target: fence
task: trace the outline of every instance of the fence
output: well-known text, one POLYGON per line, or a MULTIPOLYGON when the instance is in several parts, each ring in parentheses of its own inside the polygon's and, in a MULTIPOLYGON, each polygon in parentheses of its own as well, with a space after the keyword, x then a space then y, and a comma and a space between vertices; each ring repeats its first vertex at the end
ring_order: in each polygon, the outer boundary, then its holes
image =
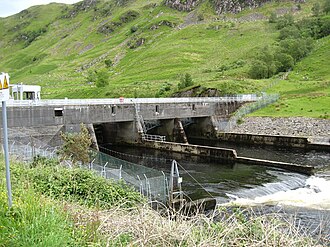
POLYGON ((101 152, 93 151, 91 155, 92 161, 89 165, 89 168, 95 170, 102 176, 108 179, 121 180, 121 179, 133 186, 143 195, 147 197, 149 201, 156 200, 162 202, 167 202, 168 192, 168 179, 164 172, 160 171, 144 166, 135 164, 112 156, 101 152))
POLYGON ((9 143, 9 155, 14 157, 20 160, 25 162, 29 162, 33 160, 34 157, 39 156, 50 158, 57 158, 57 149, 56 147, 44 146, 40 146, 34 145, 30 142, 25 144, 18 141, 13 141, 9 143))
MULTIPOLYGON (((164 172, 153 169, 145 166, 132 163, 98 151, 91 151, 91 158, 92 162, 87 167, 96 171, 100 175, 107 179, 122 180, 136 188, 141 194, 147 197, 149 201, 155 200, 166 203, 168 198, 168 179, 164 172)), ((31 143, 33 142, 23 143, 16 141, 11 141, 9 145, 9 152, 10 156, 14 157, 24 162, 31 162, 35 156, 40 156, 50 158, 58 158, 57 152, 58 148, 46 146, 37 146, 31 143)), ((66 162, 68 166, 72 166, 70 162, 66 162)))
POLYGON ((236 111, 234 115, 227 121, 219 121, 216 123, 218 130, 225 131, 223 132, 228 132, 232 130, 237 124, 237 121, 243 117, 244 116, 252 112, 265 107, 266 106, 277 101, 279 98, 279 94, 275 94, 269 95, 263 93, 262 97, 261 97, 256 101, 252 103, 246 104, 244 105, 236 111))

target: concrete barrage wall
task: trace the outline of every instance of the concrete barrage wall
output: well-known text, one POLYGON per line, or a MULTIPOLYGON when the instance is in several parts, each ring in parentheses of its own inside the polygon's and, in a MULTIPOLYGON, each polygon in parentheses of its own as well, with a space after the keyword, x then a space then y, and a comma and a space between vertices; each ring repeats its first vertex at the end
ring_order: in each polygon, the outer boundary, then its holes
POLYGON ((227 133, 219 133, 218 136, 218 140, 233 142, 240 144, 240 143, 244 144, 267 145, 296 148, 306 148, 308 144, 309 143, 307 138, 305 137, 280 136, 264 135, 249 134, 227 133))
POLYGON ((144 143, 140 144, 141 146, 165 151, 182 153, 185 154, 197 155, 198 156, 214 158, 221 159, 229 161, 235 161, 237 156, 237 154, 235 150, 231 149, 227 149, 214 147, 195 145, 180 143, 167 142, 145 141, 144 143))

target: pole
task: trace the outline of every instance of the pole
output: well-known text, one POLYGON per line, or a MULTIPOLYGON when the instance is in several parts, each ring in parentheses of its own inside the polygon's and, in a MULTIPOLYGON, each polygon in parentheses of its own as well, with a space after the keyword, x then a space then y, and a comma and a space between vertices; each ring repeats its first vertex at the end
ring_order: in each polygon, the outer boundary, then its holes
POLYGON ((12 192, 11 188, 10 171, 9 157, 8 144, 8 138, 7 121, 6 102, 7 101, 2 101, 2 112, 3 132, 3 143, 5 160, 6 172, 7 193, 8 197, 8 203, 10 209, 12 206, 12 192))

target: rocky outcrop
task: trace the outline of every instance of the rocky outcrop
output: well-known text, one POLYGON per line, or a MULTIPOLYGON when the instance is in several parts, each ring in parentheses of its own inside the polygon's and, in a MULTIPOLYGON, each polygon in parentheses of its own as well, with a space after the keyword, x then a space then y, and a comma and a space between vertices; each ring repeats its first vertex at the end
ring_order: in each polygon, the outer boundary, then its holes
POLYGON ((181 11, 191 11, 203 0, 166 0, 165 3, 165 5, 178 10, 181 11))
MULTIPOLYGON (((275 0, 210 0, 213 4, 217 13, 217 14, 228 13, 238 13, 245 9, 251 9, 259 7, 268 2, 271 2, 275 0)), ((305 2, 305 0, 290 0, 293 2, 301 3, 305 2)))
MULTIPOLYGON (((268 2, 276 1, 274 0, 209 0, 214 6, 215 10, 217 14, 230 13, 238 13, 245 9, 251 9, 259 7, 268 2)), ((204 1, 202 0, 166 0, 165 5, 178 10, 181 11, 191 11, 200 3, 204 1)), ((306 1, 307 0, 281 0, 284 1, 290 1, 298 3, 302 3, 306 1)), ((208 0, 203 0, 206 1, 208 0)))
POLYGON ((69 11, 70 12, 66 14, 62 17, 65 18, 73 18, 77 16, 79 12, 85 12, 90 10, 96 6, 98 2, 98 0, 86 0, 73 4, 73 9, 69 11))
POLYGON ((197 85, 199 86, 195 86, 183 91, 178 92, 172 95, 172 97, 218 97, 222 94, 221 93, 218 89, 214 88, 205 88, 201 86, 197 85))

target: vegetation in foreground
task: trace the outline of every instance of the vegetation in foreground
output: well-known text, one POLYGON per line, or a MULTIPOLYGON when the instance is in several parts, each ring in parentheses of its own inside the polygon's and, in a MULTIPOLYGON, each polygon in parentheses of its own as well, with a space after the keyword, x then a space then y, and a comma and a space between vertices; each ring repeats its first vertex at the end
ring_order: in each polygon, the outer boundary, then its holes
MULTIPOLYGON (((38 158, 31 164, 12 163, 13 206, 9 211, 7 207, 7 198, 4 179, 1 180, 0 209, 0 246, 164 246, 306 246, 315 246, 315 242, 310 238, 304 235, 294 227, 292 223, 279 218, 275 215, 256 216, 248 217, 239 209, 229 213, 224 209, 218 209, 213 216, 198 215, 187 217, 164 212, 161 214, 149 208, 138 194, 125 185, 106 180, 86 170, 61 167, 56 161, 46 160, 42 158, 38 158)), ((1 163, 1 172, 4 173, 4 165, 1 163)))

